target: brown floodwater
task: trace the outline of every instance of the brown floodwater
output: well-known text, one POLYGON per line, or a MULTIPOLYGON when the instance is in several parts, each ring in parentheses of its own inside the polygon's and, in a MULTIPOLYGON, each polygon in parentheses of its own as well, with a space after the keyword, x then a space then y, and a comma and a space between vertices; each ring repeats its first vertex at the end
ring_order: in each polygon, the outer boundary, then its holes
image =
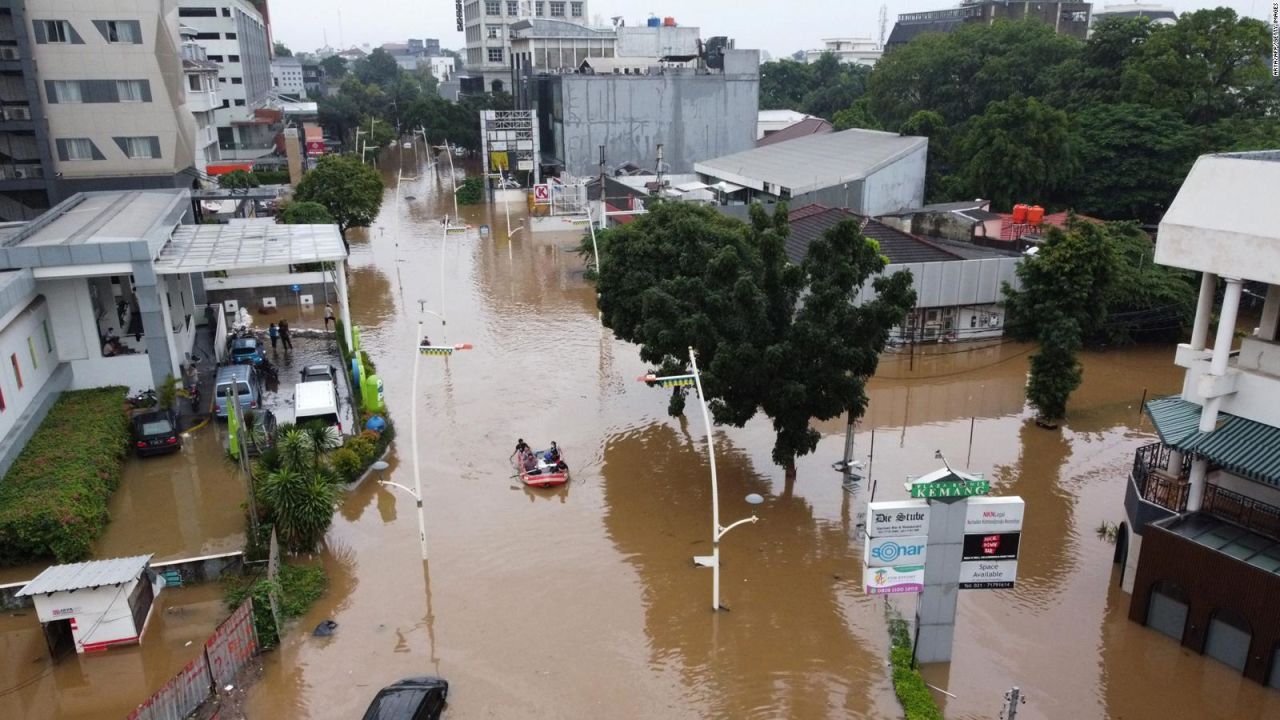
MULTIPOLYGON (((251 690, 248 717, 356 717, 380 686, 413 674, 440 674, 451 682, 449 718, 656 717, 827 718, 900 716, 887 669, 886 610, 913 615, 915 598, 878 599, 861 593, 858 525, 872 483, 879 499, 903 498, 905 476, 935 470, 934 451, 992 479, 996 494, 1022 495, 1028 504, 1018 588, 962 594, 953 663, 925 669, 949 718, 995 718, 1006 690, 1017 684, 1029 699, 1019 718, 1280 717, 1280 696, 1129 621, 1110 544, 1095 534, 1099 523, 1121 521, 1125 478, 1134 450, 1155 436, 1138 414, 1141 396, 1176 393, 1181 381, 1169 347, 1134 348, 1084 356, 1085 383, 1071 400, 1069 424, 1054 432, 1035 427, 1023 405, 1029 347, 1011 342, 938 346, 887 355, 870 387, 871 406, 857 428, 856 451, 871 476, 847 491, 830 465, 843 452, 844 419, 819 423, 824 437, 816 453, 801 460, 792 486, 769 460, 771 433, 766 419, 715 431, 725 523, 752 512, 742 499, 749 491, 764 494, 759 523, 735 530, 723 543, 723 613, 710 612, 710 570, 693 568, 690 556, 710 551, 708 466, 700 417, 667 418, 665 393, 633 381, 647 369, 632 348, 601 328, 572 235, 519 232, 508 241, 503 205, 463 208, 466 222, 491 226, 489 237, 442 240, 440 217, 451 210, 448 180, 429 170, 404 184, 398 206, 392 189, 376 226, 352 236, 353 316, 388 388, 388 403, 400 429, 387 478, 412 486, 410 411, 417 404, 431 560, 419 561, 413 501, 367 483, 346 498, 322 554, 334 585, 279 651, 267 657, 265 679, 251 690), (512 481, 507 459, 516 438, 561 444, 575 472, 571 484, 557 491, 527 490, 512 481), (441 262, 448 341, 475 343, 471 352, 422 360, 419 396, 409 393, 417 321, 435 338, 440 322, 419 308, 441 312, 441 262), (333 638, 314 638, 304 631, 327 617, 340 624, 333 638)), ((515 205, 513 224, 526 222, 515 205)))

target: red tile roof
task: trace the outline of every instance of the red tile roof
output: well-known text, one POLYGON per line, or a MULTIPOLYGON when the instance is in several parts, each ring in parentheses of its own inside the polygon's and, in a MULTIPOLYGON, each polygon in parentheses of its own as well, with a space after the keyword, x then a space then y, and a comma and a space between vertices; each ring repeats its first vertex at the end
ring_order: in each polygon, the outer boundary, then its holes
MULTIPOLYGON (((1014 224, 1012 213, 997 213, 1002 219, 1002 224, 1000 240, 1012 242, 1026 235, 1038 236, 1044 226, 1051 226, 1061 228, 1065 227, 1069 212, 1064 211, 1045 215, 1042 222, 1038 227, 1027 223, 1014 224)), ((1102 221, 1092 217, 1076 213, 1076 218, 1095 223, 1101 223, 1102 221)))

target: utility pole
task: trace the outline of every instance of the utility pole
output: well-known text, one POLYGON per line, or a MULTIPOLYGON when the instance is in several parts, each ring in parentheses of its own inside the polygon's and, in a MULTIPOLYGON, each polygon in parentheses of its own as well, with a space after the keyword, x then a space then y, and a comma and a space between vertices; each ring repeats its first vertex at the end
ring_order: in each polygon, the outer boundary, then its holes
POLYGON ((1002 720, 1016 720, 1018 706, 1026 703, 1026 698, 1022 695, 1019 687, 1015 686, 1004 694, 1005 704, 1001 713, 1002 720))

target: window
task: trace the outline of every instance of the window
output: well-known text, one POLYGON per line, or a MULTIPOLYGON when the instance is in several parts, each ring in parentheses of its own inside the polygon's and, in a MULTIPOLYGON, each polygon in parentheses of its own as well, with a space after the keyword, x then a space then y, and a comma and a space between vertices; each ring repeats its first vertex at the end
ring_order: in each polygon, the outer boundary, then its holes
POLYGON ((224 57, 221 55, 207 55, 207 59, 213 62, 220 63, 224 62, 224 57))
POLYGON ((69 43, 72 33, 68 22, 61 20, 44 20, 42 21, 36 21, 42 25, 47 43, 69 43))
POLYGON ((583 16, 583 2, 571 2, 571 13, 572 17, 579 17, 579 18, 583 16))
POLYGON ((486 0, 485 5, 485 15, 496 16, 501 15, 501 3, 497 0, 486 0))
POLYGON ((58 103, 79 103, 83 101, 81 91, 81 84, 77 81, 52 81, 53 96, 50 101, 58 103))
POLYGON ((216 40, 220 39, 220 34, 215 32, 200 32, 195 34, 195 39, 200 40, 216 40))
POLYGON ((550 2, 550 17, 565 17, 565 2, 557 0, 550 2))
POLYGON ((116 85, 119 101, 124 103, 145 102, 145 94, 144 81, 140 80, 123 80, 121 81, 116 81, 116 85))
POLYGON ((544 16, 544 12, 545 2, 540 0, 535 3, 535 15, 539 17, 544 16))
POLYGON ((517 16, 519 13, 519 4, 518 0, 507 0, 506 4, 507 16, 517 16))
POLYGON ((231 17, 231 9, 226 7, 221 8, 221 13, 223 17, 231 17))
POLYGON ((196 75, 188 75, 188 81, 189 89, 193 91, 199 92, 202 90, 200 76, 196 75))
POLYGON ((139 33, 140 28, 139 24, 128 21, 105 21, 105 34, 108 43, 138 44, 142 42, 139 33))
POLYGON ((487 37, 491 39, 499 39, 501 36, 501 25, 486 25, 487 33, 487 37))
POLYGON ((21 374, 19 362, 17 355, 15 354, 11 354, 11 362, 14 372, 18 388, 20 391, 24 385, 21 374))
POLYGON ((155 151, 154 144, 151 137, 127 137, 122 139, 124 140, 124 149, 126 156, 132 159, 155 159, 158 155, 155 151))
POLYGON ((228 99, 222 99, 221 104, 221 108, 229 108, 230 106, 230 100, 228 99))
POLYGON ((216 9, 212 7, 180 7, 178 11, 179 17, 216 17, 216 9))
POLYGON ((238 38, 236 33, 232 33, 228 32, 230 33, 225 33, 225 38, 229 40, 233 40, 238 38))
POLYGON ((240 56, 238 55, 229 55, 228 58, 228 62, 240 62, 240 56))
POLYGON ((247 104, 245 99, 237 99, 234 101, 234 105, 238 107, 243 107, 247 104))
POLYGON ((47 353, 52 353, 52 340, 49 328, 48 320, 44 320, 42 323, 42 327, 47 353))
POLYGON ((503 62, 504 53, 502 47, 491 47, 487 49, 488 57, 488 61, 494 63, 499 63, 503 62))
POLYGON ((39 366, 34 343, 31 337, 29 335, 27 339, 29 352, 34 368, 38 369, 39 366))
POLYGON ((224 84, 228 82, 228 78, 224 77, 219 77, 219 82, 224 84))
POLYGON ((66 150, 65 154, 68 161, 94 160, 94 147, 92 141, 87 138, 69 138, 60 140, 66 150))
POLYGON ((238 85, 243 84, 243 79, 240 77, 231 77, 231 84, 238 85))

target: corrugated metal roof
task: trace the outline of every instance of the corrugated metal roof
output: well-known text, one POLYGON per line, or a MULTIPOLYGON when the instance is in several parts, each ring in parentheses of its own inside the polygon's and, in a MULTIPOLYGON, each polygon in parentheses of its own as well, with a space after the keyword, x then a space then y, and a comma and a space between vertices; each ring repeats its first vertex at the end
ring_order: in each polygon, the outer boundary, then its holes
POLYGON ((152 558, 152 554, 129 557, 117 558, 51 566, 44 571, 20 590, 17 596, 27 596, 57 592, 99 587, 127 582, 136 579, 152 558))
POLYGON ((862 179, 887 165, 927 146, 928 138, 862 129, 849 130, 811 135, 695 163, 694 172, 762 190, 766 183, 779 186, 790 192, 793 196, 862 179))
POLYGON ((831 208, 814 204, 799 208, 789 213, 790 233, 784 242, 787 255, 792 262, 799 264, 808 252, 809 245, 841 221, 850 220, 859 222, 863 236, 877 240, 881 251, 893 264, 920 262, 942 262, 960 260, 957 255, 911 235, 897 230, 872 219, 866 219, 847 210, 831 208))
POLYGON ((1203 457, 1232 473, 1268 484, 1280 486, 1280 428, 1225 413, 1219 413, 1217 427, 1211 432, 1199 432, 1199 423, 1202 407, 1175 396, 1148 401, 1147 408, 1163 443, 1181 451, 1203 457))

